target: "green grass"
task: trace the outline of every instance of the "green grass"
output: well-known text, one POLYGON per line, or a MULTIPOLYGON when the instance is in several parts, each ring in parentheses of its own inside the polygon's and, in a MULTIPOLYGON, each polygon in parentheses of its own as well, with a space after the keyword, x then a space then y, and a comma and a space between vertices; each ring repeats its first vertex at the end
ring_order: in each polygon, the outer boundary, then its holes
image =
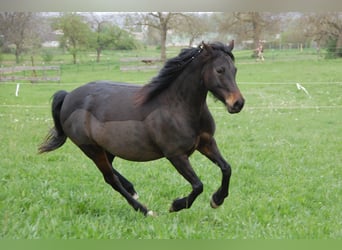
POLYGON ((16 83, 0 83, 0 239, 22 238, 26 239, 39 238, 68 239, 77 238, 116 239, 315 239, 342 239, 342 216, 341 212, 342 196, 341 168, 342 134, 341 60, 303 59, 287 61, 267 60, 262 64, 243 57, 243 51, 237 51, 238 80, 242 91, 247 101, 243 112, 230 116, 221 104, 210 97, 208 102, 217 124, 216 138, 222 153, 231 164, 233 169, 229 197, 219 209, 213 210, 208 203, 212 194, 218 188, 221 176, 218 168, 197 152, 191 158, 191 162, 204 184, 204 191, 190 209, 175 213, 167 213, 173 199, 186 194, 190 191, 190 186, 165 159, 153 162, 137 163, 117 159, 115 163, 117 169, 133 182, 140 196, 140 201, 159 214, 154 218, 145 218, 131 208, 123 198, 106 184, 97 168, 69 140, 61 149, 45 155, 37 155, 37 145, 42 141, 52 124, 50 112, 50 97, 56 90, 65 89, 70 90, 86 82, 98 79, 110 79, 141 83, 148 81, 157 72, 123 73, 118 70, 100 69, 89 70, 90 66, 86 64, 77 66, 63 65, 62 83, 21 84, 19 96, 15 98, 16 83), (298 81, 310 92, 311 98, 295 87, 298 81))

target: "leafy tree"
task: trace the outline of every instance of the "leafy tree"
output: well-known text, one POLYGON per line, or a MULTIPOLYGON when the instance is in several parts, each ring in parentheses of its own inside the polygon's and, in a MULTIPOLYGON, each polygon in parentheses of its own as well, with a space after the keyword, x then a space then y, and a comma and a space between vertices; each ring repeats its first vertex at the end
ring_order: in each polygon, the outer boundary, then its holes
POLYGON ((92 47, 94 47, 96 51, 97 55, 96 60, 98 62, 100 62, 101 54, 103 50, 113 46, 116 38, 114 32, 111 31, 112 27, 112 26, 106 17, 102 15, 97 15, 93 13, 91 13, 90 20, 90 22, 95 38, 93 41, 92 47))
POLYGON ((90 47, 94 42, 94 36, 93 36, 90 28, 82 16, 74 13, 67 13, 62 16, 57 20, 56 27, 62 30, 63 34, 60 41, 62 47, 65 47, 73 57, 73 63, 76 64, 77 60, 77 56, 78 52, 82 50, 90 47))
POLYGON ((134 39, 130 33, 118 27, 114 28, 114 29, 118 30, 118 34, 116 41, 115 41, 113 49, 122 50, 129 50, 136 49, 142 46, 141 45, 135 38, 134 39))
POLYGON ((104 21, 95 20, 95 29, 94 31, 96 38, 94 41, 94 46, 96 50, 97 55, 96 60, 97 62, 101 62, 100 61, 101 54, 103 50, 109 48, 109 47, 114 45, 114 42, 116 38, 115 36, 115 32, 112 32, 112 28, 110 24, 104 21))
POLYGON ((93 31, 95 39, 93 41, 93 46, 96 50, 97 54, 97 62, 101 61, 100 60, 101 54, 103 50, 108 49, 133 49, 137 48, 137 42, 132 38, 128 32, 113 24, 108 21, 97 18, 93 14, 91 24, 92 22, 93 31))

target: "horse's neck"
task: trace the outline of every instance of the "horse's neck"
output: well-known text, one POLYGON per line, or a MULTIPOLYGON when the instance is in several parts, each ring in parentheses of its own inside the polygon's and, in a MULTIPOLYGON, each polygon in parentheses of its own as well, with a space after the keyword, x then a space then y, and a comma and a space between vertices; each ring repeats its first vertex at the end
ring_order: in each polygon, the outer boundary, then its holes
POLYGON ((193 71, 188 70, 183 72, 175 81, 170 87, 171 88, 167 91, 167 96, 176 102, 179 102, 181 108, 185 108, 195 113, 200 112, 205 104, 206 97, 207 95, 207 91, 201 80, 201 69, 197 69, 193 71))

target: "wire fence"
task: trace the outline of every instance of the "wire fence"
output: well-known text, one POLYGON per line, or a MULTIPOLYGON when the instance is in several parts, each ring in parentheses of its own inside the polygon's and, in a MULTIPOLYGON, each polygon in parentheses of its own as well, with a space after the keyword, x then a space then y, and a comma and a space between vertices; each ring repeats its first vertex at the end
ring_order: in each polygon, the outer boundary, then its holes
MULTIPOLYGON (((163 63, 158 60, 159 56, 159 51, 155 50, 143 51, 106 51, 102 57, 100 62, 96 62, 95 55, 88 52, 81 53, 76 64, 71 63, 71 55, 64 53, 58 54, 54 60, 50 61, 48 66, 44 61, 36 60, 35 67, 48 67, 54 65, 58 67, 59 71, 57 76, 61 83, 65 84, 79 82, 87 82, 91 79, 113 79, 120 81, 135 83, 146 83, 162 68, 163 63)), ((314 61, 322 60, 326 60, 327 51, 322 49, 318 50, 313 48, 297 49, 299 48, 286 49, 266 48, 264 52, 265 63, 276 62, 314 61)), ((253 55, 253 50, 234 50, 235 59, 237 64, 251 64, 260 63, 253 55)), ((23 71, 14 73, 7 75, 2 73, 2 78, 10 82, 14 82, 19 79, 23 82, 32 82, 33 78, 33 71, 23 71)), ((15 65, 8 61, 0 66, 0 68, 25 67, 31 63, 29 59, 23 61, 21 65, 15 65)), ((44 74, 37 77, 55 80, 56 75, 52 75, 47 71, 42 71, 44 74)), ((168 59, 178 54, 181 48, 173 48, 168 55, 168 59)))

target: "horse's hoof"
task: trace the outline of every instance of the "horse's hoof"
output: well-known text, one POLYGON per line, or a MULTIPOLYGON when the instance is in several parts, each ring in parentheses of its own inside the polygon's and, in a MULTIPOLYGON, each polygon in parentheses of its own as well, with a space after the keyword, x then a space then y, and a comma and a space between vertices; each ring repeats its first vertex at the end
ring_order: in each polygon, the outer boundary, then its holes
POLYGON ((133 199, 138 200, 139 199, 139 195, 136 193, 135 193, 132 195, 133 199))
POLYGON ((218 205, 214 202, 213 197, 210 202, 211 207, 215 209, 219 207, 219 205, 218 205))
POLYGON ((170 209, 169 207, 169 212, 176 212, 184 208, 183 203, 185 198, 179 198, 175 199, 171 205, 170 209))
POLYGON ((157 217, 157 214, 151 210, 149 210, 146 215, 147 216, 153 217, 157 217))

